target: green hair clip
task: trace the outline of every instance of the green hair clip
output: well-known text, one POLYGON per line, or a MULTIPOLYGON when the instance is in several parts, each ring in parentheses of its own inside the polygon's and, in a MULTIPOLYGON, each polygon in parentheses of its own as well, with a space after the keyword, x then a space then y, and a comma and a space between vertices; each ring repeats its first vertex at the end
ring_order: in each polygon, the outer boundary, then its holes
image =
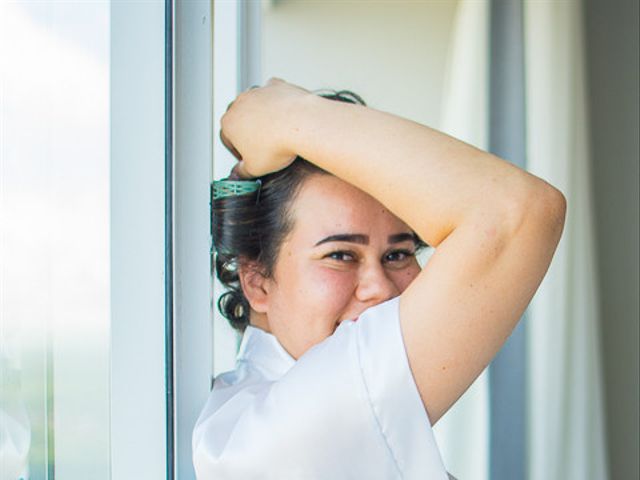
POLYGON ((257 191, 259 195, 262 181, 260 179, 254 180, 234 180, 224 179, 213 182, 213 200, 216 200, 227 197, 243 195, 253 193, 257 191))
MULTIPOLYGON (((220 180, 214 181, 211 184, 211 205, 213 208, 213 201, 223 198, 248 194, 257 192, 256 205, 258 204, 260 197, 262 182, 260 179, 252 180, 239 180, 224 179, 220 180)), ((212 254, 216 253, 221 253, 218 249, 212 245, 210 252, 212 254)), ((212 221, 211 226, 211 235, 214 236, 214 224, 212 221)))

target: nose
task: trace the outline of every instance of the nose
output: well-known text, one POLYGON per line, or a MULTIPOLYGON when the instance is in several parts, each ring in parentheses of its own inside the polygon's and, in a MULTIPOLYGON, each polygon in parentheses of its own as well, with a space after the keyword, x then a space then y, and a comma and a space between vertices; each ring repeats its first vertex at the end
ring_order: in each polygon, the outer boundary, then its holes
POLYGON ((400 290, 389 274, 381 264, 376 262, 369 265, 364 265, 360 267, 359 272, 358 284, 355 293, 355 297, 360 302, 372 306, 390 299, 400 294, 400 290))

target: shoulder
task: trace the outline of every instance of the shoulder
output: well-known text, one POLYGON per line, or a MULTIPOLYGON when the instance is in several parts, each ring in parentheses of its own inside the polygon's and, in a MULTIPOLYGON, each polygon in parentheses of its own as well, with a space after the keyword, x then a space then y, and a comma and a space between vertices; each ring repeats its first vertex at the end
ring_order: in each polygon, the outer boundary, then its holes
POLYGON ((369 309, 356 321, 343 322, 333 335, 311 349, 278 379, 270 381, 248 365, 240 365, 239 370, 218 379, 194 432, 193 454, 198 478, 265 478, 264 471, 273 472, 274 478, 425 478, 412 473, 437 471, 441 464, 428 421, 409 371, 397 321, 397 298, 369 309))

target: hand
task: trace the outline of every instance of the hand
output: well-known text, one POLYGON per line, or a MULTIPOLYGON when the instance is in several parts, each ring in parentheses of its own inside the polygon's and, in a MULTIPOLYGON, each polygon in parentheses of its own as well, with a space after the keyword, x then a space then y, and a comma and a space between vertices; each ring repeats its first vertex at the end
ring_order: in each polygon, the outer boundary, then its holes
POLYGON ((239 161, 232 173, 242 178, 257 177, 283 169, 293 162, 296 157, 296 153, 291 146, 290 133, 296 129, 295 118, 296 102, 312 94, 301 88, 287 83, 281 79, 271 78, 264 87, 254 87, 240 94, 231 104, 221 119, 220 137, 224 145, 239 161))

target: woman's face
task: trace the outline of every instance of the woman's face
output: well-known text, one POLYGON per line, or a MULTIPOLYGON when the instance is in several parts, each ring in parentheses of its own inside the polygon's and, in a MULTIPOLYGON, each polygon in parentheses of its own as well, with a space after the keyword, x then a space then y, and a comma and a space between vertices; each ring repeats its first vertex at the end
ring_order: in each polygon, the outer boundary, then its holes
POLYGON ((356 320, 365 309, 399 295, 419 273, 420 269, 415 257, 416 247, 412 230, 370 195, 333 176, 313 174, 305 180, 291 208, 293 228, 281 246, 272 277, 264 280, 264 296, 262 322, 255 323, 274 334, 285 349, 296 359, 311 347, 331 335, 343 320, 356 320))

